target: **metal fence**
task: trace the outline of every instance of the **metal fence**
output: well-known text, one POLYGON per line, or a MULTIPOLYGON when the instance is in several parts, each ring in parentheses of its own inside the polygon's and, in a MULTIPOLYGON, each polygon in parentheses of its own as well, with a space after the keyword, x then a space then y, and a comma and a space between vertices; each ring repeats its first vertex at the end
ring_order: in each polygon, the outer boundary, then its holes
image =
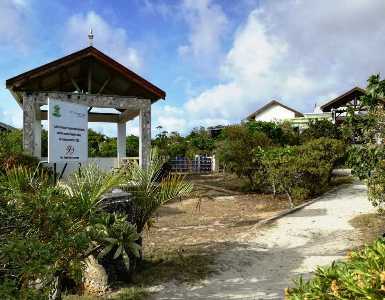
POLYGON ((171 170, 172 172, 183 173, 209 173, 213 172, 214 168, 214 161, 213 157, 205 156, 196 156, 195 158, 191 159, 184 157, 177 157, 174 159, 169 160, 169 164, 171 165, 171 170))

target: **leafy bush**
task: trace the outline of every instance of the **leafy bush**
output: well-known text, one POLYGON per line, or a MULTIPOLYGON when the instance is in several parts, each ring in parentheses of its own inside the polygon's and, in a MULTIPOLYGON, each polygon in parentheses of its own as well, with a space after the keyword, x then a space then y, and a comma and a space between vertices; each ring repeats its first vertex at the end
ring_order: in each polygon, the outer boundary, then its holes
POLYGON ((366 146, 360 145, 353 145, 349 147, 348 154, 347 164, 352 170, 352 174, 360 179, 368 179, 373 173, 377 166, 381 161, 385 159, 385 153, 383 147, 376 145, 367 144, 366 146))
POLYGON ((262 155, 262 149, 271 145, 271 140, 264 134, 258 131, 254 132, 250 130, 245 126, 241 125, 236 125, 232 126, 229 126, 223 129, 221 140, 217 141, 216 154, 220 162, 224 167, 224 168, 240 177, 248 178, 251 189, 259 188, 257 182, 263 178, 264 169, 261 161, 262 155))
POLYGON ((49 184, 49 179, 45 173, 21 167, 6 171, 5 175, 0 178, 0 216, 2 220, 0 227, 0 263, 2 267, 0 271, 0 294, 8 293, 2 299, 12 299, 27 298, 34 294, 38 299, 47 298, 49 293, 55 290, 60 290, 60 283, 65 279, 79 284, 82 278, 83 260, 90 254, 103 256, 116 247, 115 257, 126 256, 126 252, 137 253, 137 247, 132 244, 139 238, 134 227, 128 223, 124 224, 124 216, 107 213, 99 208, 100 196, 121 182, 120 174, 113 175, 104 173, 95 167, 83 168, 81 179, 76 173, 66 184, 62 183, 55 186, 49 184))
POLYGON ((166 158, 185 157, 187 153, 187 144, 185 138, 180 135, 179 133, 175 132, 168 133, 167 131, 163 131, 158 134, 154 140, 152 141, 152 145, 156 147, 160 156, 166 158))
POLYGON ((300 137, 302 141, 308 141, 313 139, 317 139, 323 137, 334 139, 340 139, 342 135, 341 130, 334 124, 330 121, 325 119, 317 119, 315 120, 311 120, 308 124, 308 128, 307 128, 301 133, 300 137))
POLYGON ((0 132, 0 156, 3 156, 7 154, 16 153, 22 153, 23 151, 22 145, 23 141, 23 138, 22 131, 17 129, 16 130, 6 131, 0 132))
POLYGON ((267 173, 267 179, 274 191, 286 193, 288 197, 290 206, 293 206, 292 197, 302 200, 322 192, 327 186, 329 182, 334 164, 344 153, 344 146, 342 142, 336 140, 324 138, 314 140, 310 141, 303 145, 297 146, 274 148, 265 151, 262 161, 267 173))
MULTIPOLYGON (((381 80, 379 75, 369 77, 366 96, 361 97, 358 109, 349 108, 344 122, 343 130, 346 138, 355 144, 349 148, 348 162, 353 174, 361 179, 367 179, 369 199, 373 205, 383 211, 385 200, 385 160, 383 144, 385 139, 385 111, 381 100, 385 95, 385 80, 381 80), (368 112, 365 114, 358 113, 364 110, 368 112)), ((385 299, 385 239, 379 239, 369 246, 365 246, 362 250, 351 252, 347 261, 334 263, 328 267, 317 268, 314 277, 308 281, 301 279, 297 280, 294 288, 287 290, 286 299, 385 299)))
POLYGON ((385 165, 385 153, 384 149, 385 133, 385 111, 382 100, 385 95, 385 80, 381 80, 380 75, 374 75, 369 78, 365 96, 360 97, 360 105, 356 110, 350 108, 347 113, 344 124, 344 130, 347 135, 355 144, 350 147, 348 154, 348 164, 352 169, 352 174, 356 176, 360 179, 366 179, 368 184, 369 198, 373 205, 383 211, 385 200, 385 175, 384 171, 385 165), (358 113, 364 109, 367 113, 364 114, 358 113))
POLYGON ((7 170, 20 166, 32 167, 36 167, 38 163, 38 159, 31 156, 23 153, 22 144, 22 134, 21 130, 12 130, 10 131, 0 132, 0 172, 3 173, 7 170))
POLYGON ((187 150, 186 155, 191 158, 192 158, 196 155, 210 155, 212 154, 215 147, 215 142, 214 138, 211 137, 208 132, 204 127, 199 127, 201 128, 194 128, 189 135, 186 136, 187 148, 187 150))
MULTIPOLYGON (((117 152, 117 141, 116 137, 109 137, 103 134, 97 132, 89 128, 88 133, 88 155, 91 157, 115 157, 117 152)), ((139 138, 134 135, 130 135, 126 137, 126 155, 129 157, 137 157, 139 154, 139 138)))
POLYGON ((297 280, 294 288, 286 289, 286 299, 298 300, 301 299, 383 299, 385 295, 385 241, 381 239, 375 242, 371 245, 365 247, 361 250, 349 252, 347 261, 333 263, 331 266, 323 267, 318 267, 313 278, 309 281, 305 281, 301 278, 297 280))
POLYGON ((81 283, 85 259, 90 255, 95 256, 102 264, 107 255, 115 261, 121 260, 121 265, 125 265, 127 269, 132 269, 130 259, 140 256, 141 234, 145 225, 159 207, 166 202, 188 195, 192 189, 192 185, 179 176, 171 175, 165 178, 159 178, 162 161, 155 155, 148 168, 142 169, 136 164, 129 165, 123 172, 107 173, 92 165, 72 174, 66 181, 53 185, 46 172, 24 167, 13 168, 5 170, 5 174, 0 176, 0 299, 47 299, 49 294, 55 293, 60 296, 60 288, 63 281, 77 287, 81 283), (133 223, 128 222, 128 216, 106 209, 109 204, 101 197, 115 187, 123 187, 132 194, 135 210, 133 223))
POLYGON ((253 133, 258 132, 264 133, 275 145, 282 145, 280 146, 289 145, 294 145, 298 144, 298 134, 294 130, 291 124, 286 122, 279 124, 274 122, 256 121, 253 120, 246 123, 247 128, 253 133))

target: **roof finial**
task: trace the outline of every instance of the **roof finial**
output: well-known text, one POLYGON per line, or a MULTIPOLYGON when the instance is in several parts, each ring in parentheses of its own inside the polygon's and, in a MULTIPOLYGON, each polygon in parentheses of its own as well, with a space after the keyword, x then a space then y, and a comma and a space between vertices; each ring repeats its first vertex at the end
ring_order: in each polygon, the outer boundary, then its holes
POLYGON ((89 46, 93 46, 93 39, 94 37, 92 28, 90 28, 88 36, 89 42, 89 46))

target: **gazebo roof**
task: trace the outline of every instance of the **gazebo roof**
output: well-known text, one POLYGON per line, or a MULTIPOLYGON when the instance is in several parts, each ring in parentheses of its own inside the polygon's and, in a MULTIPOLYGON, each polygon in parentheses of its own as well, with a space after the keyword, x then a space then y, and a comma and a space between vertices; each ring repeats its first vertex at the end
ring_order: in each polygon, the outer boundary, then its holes
POLYGON ((76 91, 85 93, 94 94, 116 95, 150 99, 154 102, 160 99, 165 99, 166 93, 162 90, 145 79, 100 51, 91 46, 61 58, 6 80, 6 86, 12 93, 18 102, 22 104, 22 98, 19 92, 45 92, 49 91, 70 92, 76 91))

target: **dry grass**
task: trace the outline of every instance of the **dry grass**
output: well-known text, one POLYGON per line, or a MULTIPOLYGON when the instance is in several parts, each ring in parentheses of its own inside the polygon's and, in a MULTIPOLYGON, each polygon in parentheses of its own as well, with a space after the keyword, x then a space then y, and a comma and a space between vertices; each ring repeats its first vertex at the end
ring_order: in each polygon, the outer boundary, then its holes
POLYGON ((213 198, 190 199, 179 202, 166 205, 159 210, 156 219, 155 225, 146 236, 144 242, 146 252, 152 253, 166 248, 169 250, 179 251, 183 248, 199 244, 216 243, 220 243, 234 240, 234 236, 245 231, 249 227, 270 216, 277 212, 288 208, 288 203, 286 197, 282 196, 278 196, 274 199, 272 195, 251 194, 249 195, 221 196, 213 198))
POLYGON ((166 205, 159 210, 157 214, 155 224, 144 237, 144 262, 140 267, 141 271, 134 278, 135 283, 143 285, 150 285, 159 284, 172 280, 188 283, 203 279, 215 271, 215 258, 228 247, 232 247, 237 235, 245 232, 261 220, 271 216, 278 211, 288 208, 287 198, 279 195, 275 198, 271 195, 255 194, 216 196, 211 196, 198 199, 188 199, 166 205))
POLYGON ((382 237, 385 232, 385 216, 377 213, 371 214, 363 214, 358 216, 354 218, 350 221, 351 225, 357 229, 359 236, 360 241, 361 239, 362 244, 367 244, 372 242, 378 238, 382 237))
POLYGON ((248 182, 246 179, 237 177, 233 174, 229 174, 215 173, 216 174, 198 175, 193 175, 189 176, 189 179, 197 183, 203 183, 211 185, 214 187, 224 188, 230 190, 238 192, 248 192, 248 182))

